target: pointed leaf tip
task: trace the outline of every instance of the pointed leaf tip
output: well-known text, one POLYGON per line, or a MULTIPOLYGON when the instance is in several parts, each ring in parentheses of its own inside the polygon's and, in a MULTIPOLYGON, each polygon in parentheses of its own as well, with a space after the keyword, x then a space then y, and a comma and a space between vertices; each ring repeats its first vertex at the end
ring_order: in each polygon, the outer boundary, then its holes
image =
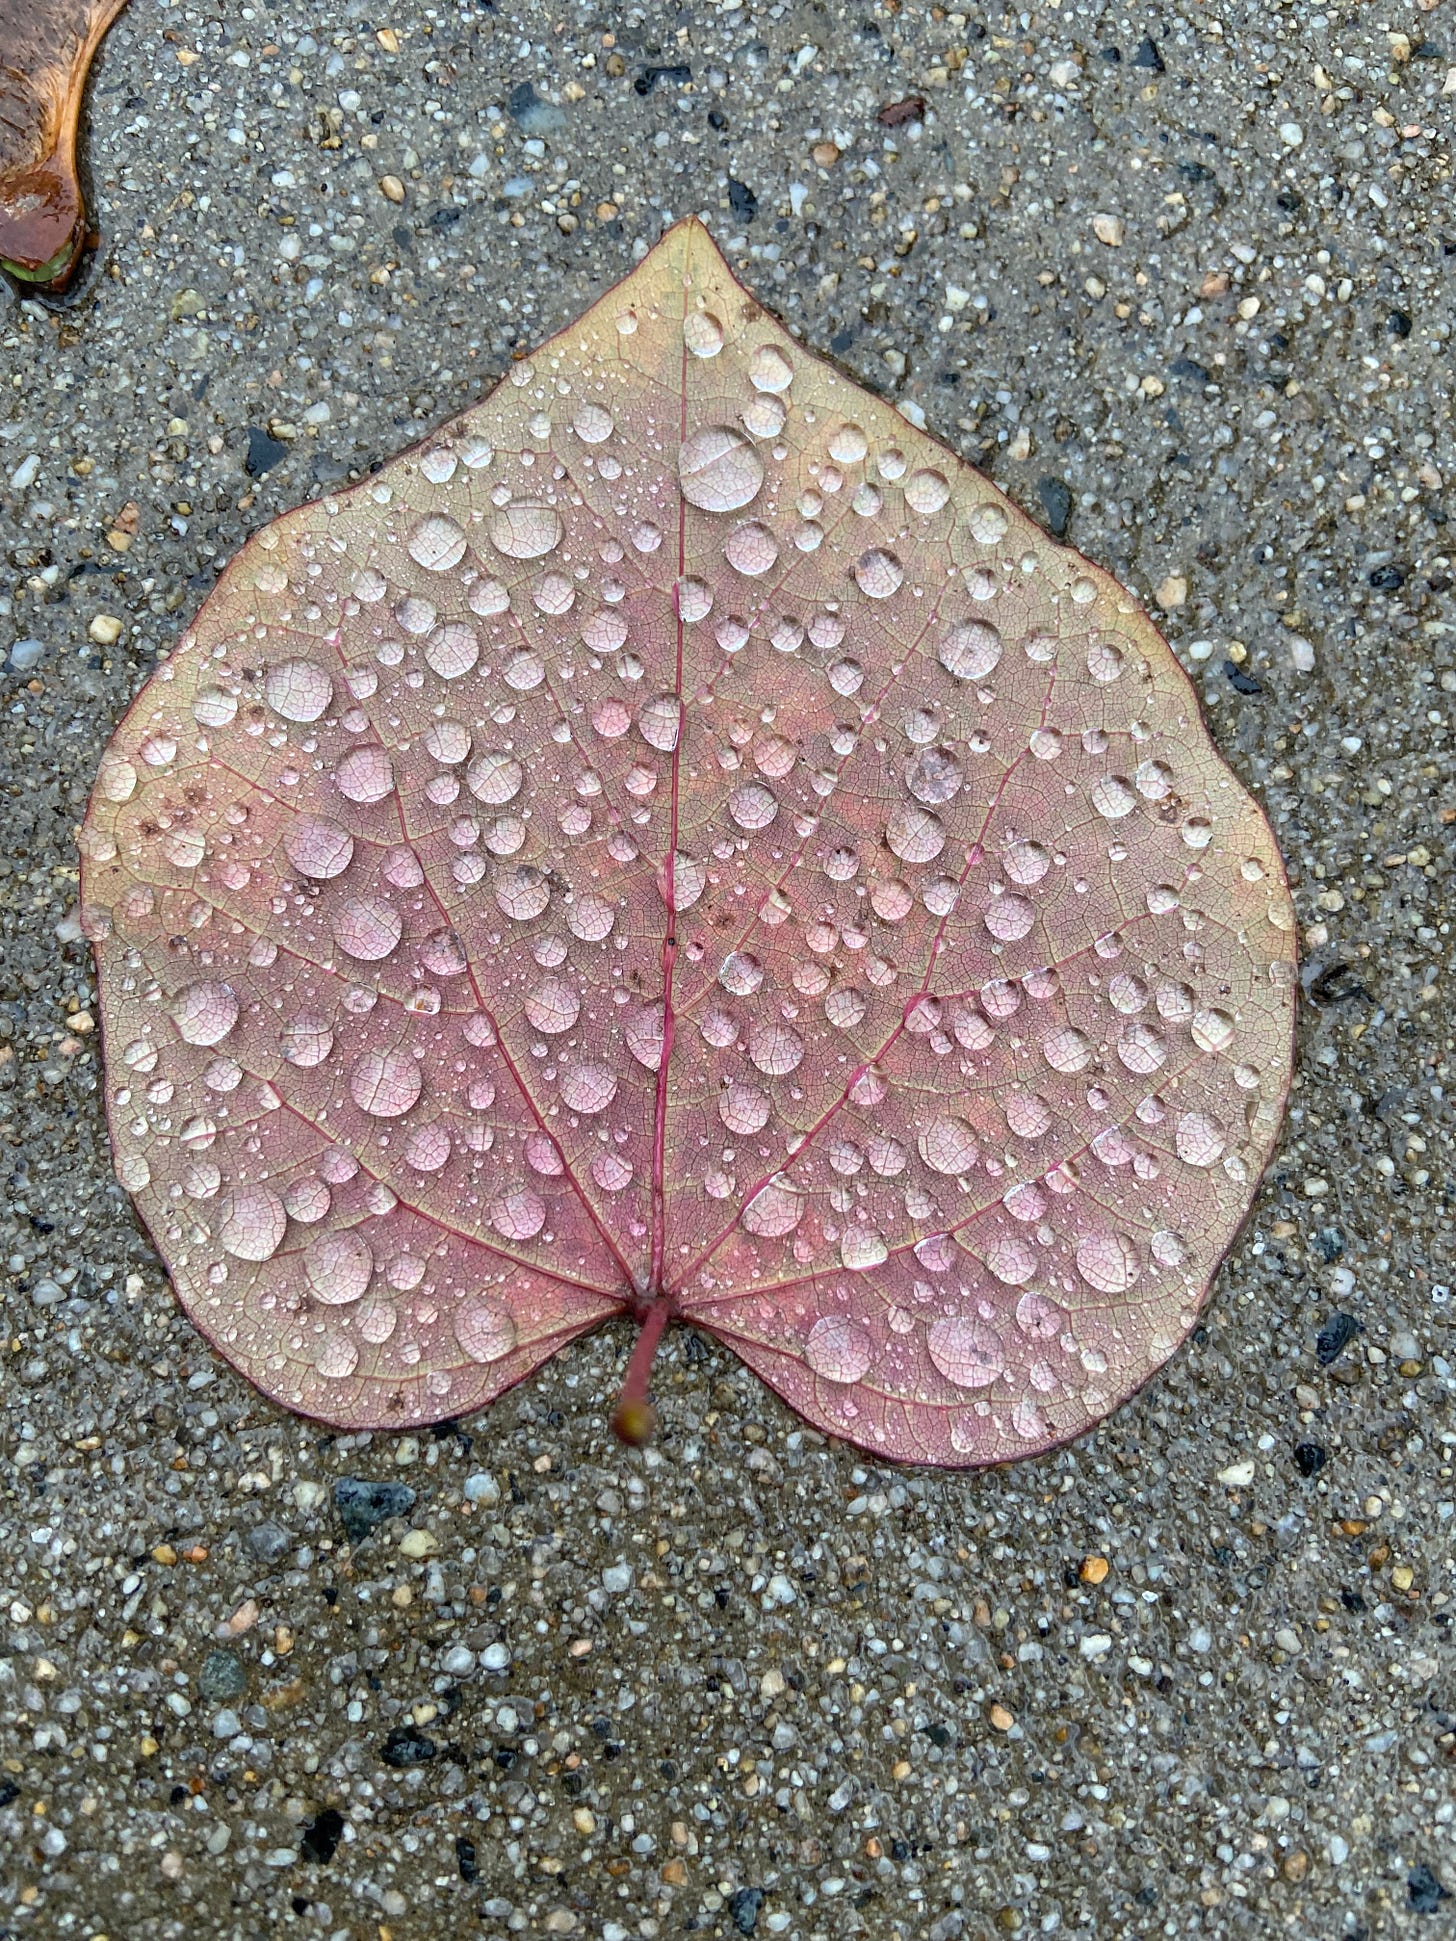
POLYGON ((1152 1374, 1189 1331, 1276 1140, 1292 1061, 1294 915, 1269 825, 1212 747, 1189 682, 1138 605, 917 427, 807 352, 738 287, 707 232, 691 221, 481 403, 355 489, 275 521, 232 563, 171 658, 144 687, 105 755, 83 833, 82 921, 97 950, 116 1159, 194 1320, 240 1369, 283 1404, 346 1426, 398 1426, 469 1412, 614 1313, 648 1317, 615 1426, 631 1440, 650 1428, 646 1367, 667 1318, 716 1334, 816 1426, 891 1459, 970 1465, 1035 1453, 1094 1424, 1152 1374))

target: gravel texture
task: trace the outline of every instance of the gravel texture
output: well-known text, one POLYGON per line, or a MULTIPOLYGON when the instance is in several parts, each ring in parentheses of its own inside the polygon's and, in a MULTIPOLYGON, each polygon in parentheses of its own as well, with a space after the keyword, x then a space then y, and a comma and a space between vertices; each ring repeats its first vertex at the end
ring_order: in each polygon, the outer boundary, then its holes
POLYGON ((3 713, 4 1463, 0 1494, 0 1930, 20 1936, 626 1936, 1367 1935, 1444 1930, 1456 1888, 1448 1762, 1455 1751, 1450 923, 1456 639, 1450 551, 1455 24, 1448 9, 1248 4, 974 14, 862 5, 634 9, 622 18, 542 7, 175 6, 132 0, 94 71, 90 163, 104 243, 84 288, 63 310, 10 300, 0 320, 3 713), (1229 758, 1269 806, 1297 887, 1307 1004, 1287 1135, 1193 1345, 1100 1432, 1044 1460, 970 1477, 881 1470, 798 1425, 750 1375, 692 1335, 669 1335, 658 1365, 658 1444, 628 1455, 606 1429, 628 1342, 623 1330, 580 1344, 477 1421, 407 1438, 331 1435, 262 1404, 183 1322, 107 1164, 87 955, 74 923, 74 828, 110 726, 229 556, 271 514, 362 472, 465 404, 688 212, 702 213, 747 281, 808 340, 907 407, 1160 611, 1229 758))

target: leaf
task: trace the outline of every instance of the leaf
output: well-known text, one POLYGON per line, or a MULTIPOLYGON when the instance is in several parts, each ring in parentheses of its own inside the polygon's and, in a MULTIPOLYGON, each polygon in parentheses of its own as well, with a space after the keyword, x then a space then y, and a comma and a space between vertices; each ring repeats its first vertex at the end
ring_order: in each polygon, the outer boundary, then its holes
POLYGON ((476 407, 353 491, 285 515, 252 539, 135 702, 103 760, 83 839, 83 923, 97 943, 115 1157, 194 1320, 241 1371, 284 1404, 341 1425, 404 1426, 476 1410, 580 1333, 619 1313, 643 1322, 618 1422, 645 1434, 647 1365, 664 1324, 686 1321, 722 1339, 812 1423, 889 1458, 971 1465, 1027 1454, 1080 1432, 1141 1384, 1186 1336, 1271 1152, 1290 1074, 1294 927, 1282 866, 1265 819, 1211 747, 1189 681, 1129 594, 1041 531, 953 454, 802 348, 737 285, 702 226, 691 221, 476 407))
POLYGON ((126 0, 0 0, 0 265, 24 281, 59 290, 70 281, 85 241, 85 211, 77 170, 77 124, 88 71, 98 46, 126 0))

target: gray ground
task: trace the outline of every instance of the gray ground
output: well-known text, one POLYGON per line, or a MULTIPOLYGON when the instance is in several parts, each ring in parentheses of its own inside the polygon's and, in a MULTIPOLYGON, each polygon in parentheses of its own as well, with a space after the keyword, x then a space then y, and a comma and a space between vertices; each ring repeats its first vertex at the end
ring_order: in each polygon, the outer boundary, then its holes
POLYGON ((1450 556, 1456 20, 1450 11, 1238 0, 1144 15, 1070 3, 1015 15, 875 4, 632 8, 207 4, 133 0, 97 64, 89 151, 103 241, 93 279, 68 309, 7 301, 0 323, 4 738, 0 885, 7 1265, 0 1535, 0 1934, 79 1937, 579 1935, 1321 1935, 1450 1931, 1455 1715, 1450 907, 1456 636, 1450 556), (132 691, 248 533, 458 410, 688 211, 700 211, 763 299, 869 385, 919 403, 929 425, 1159 607, 1230 759, 1268 804, 1297 885, 1306 989, 1300 1070, 1284 1144, 1193 1344, 1102 1432, 1045 1460, 974 1477, 884 1471, 804 1430, 726 1355, 679 1335, 659 1363, 660 1443, 628 1456, 606 1430, 626 1334, 579 1345, 465 1431, 398 1439, 334 1436, 263 1405, 184 1323, 107 1167, 86 949, 73 939, 74 831, 100 748, 132 691), (332 1497, 342 1477, 408 1484, 413 1506, 351 1547, 332 1497), (282 448, 264 480, 245 474, 251 425, 282 448), (880 127, 880 108, 922 93, 925 121, 880 127))

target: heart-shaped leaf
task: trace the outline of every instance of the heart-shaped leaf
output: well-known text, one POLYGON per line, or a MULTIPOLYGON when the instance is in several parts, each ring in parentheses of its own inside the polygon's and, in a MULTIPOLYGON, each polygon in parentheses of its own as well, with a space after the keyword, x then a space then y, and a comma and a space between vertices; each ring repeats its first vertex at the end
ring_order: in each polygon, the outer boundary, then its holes
POLYGON ((116 1158, 196 1323, 269 1395, 335 1424, 404 1426, 477 1409, 580 1332, 619 1312, 643 1322, 620 1422, 642 1433, 647 1362, 665 1321, 690 1321, 726 1342, 813 1423, 887 1457, 965 1465, 1027 1454, 1081 1431, 1144 1381, 1186 1335, 1269 1156, 1290 1074, 1294 927, 1282 866, 1265 819, 1211 747, 1188 681, 1136 603, 913 425, 803 349, 738 286, 700 224, 674 228, 635 273, 465 415, 355 490, 277 519, 246 547, 130 711, 103 761, 84 837, 84 920, 97 942, 116 1158))

